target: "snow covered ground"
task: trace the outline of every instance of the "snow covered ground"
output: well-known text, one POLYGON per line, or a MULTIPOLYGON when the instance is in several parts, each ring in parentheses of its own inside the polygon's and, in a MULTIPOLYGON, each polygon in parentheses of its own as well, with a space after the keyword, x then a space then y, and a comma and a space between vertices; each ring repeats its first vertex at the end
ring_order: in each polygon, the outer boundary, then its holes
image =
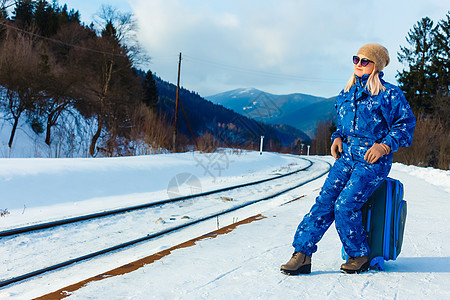
MULTIPOLYGON (((448 214, 450 210, 450 171, 394 164, 390 177, 400 179, 405 184, 405 198, 408 202, 408 214, 401 256, 395 262, 386 262, 386 272, 372 271, 358 275, 345 275, 340 273, 340 242, 333 225, 319 244, 319 250, 313 257, 312 273, 304 276, 284 276, 279 271, 279 267, 289 259, 292 252, 291 241, 298 223, 311 206, 326 177, 316 180, 266 203, 250 207, 220 220, 222 227, 233 220, 260 213, 266 218, 239 226, 227 234, 199 241, 194 246, 173 250, 170 254, 140 268, 135 271, 89 283, 71 293, 68 299, 231 299, 280 299, 450 299, 450 251, 448 214), (285 205, 280 204, 302 197, 285 205)), ((0 219, 0 230, 35 222, 142 203, 153 197, 161 199, 173 195, 213 189, 272 176, 299 168, 304 162, 297 157, 267 153, 248 152, 238 153, 227 152, 221 155, 184 153, 125 158, 99 159, 0 159, 0 189, 2 193, 0 209, 10 212, 0 219), (183 185, 177 179, 185 180, 183 185)), ((0 298, 29 299, 49 293, 158 252, 216 229, 216 219, 147 243, 83 263, 27 281, 0 289, 0 298)), ((1 256, 16 251, 0 238, 1 256)), ((333 162, 332 157, 305 157, 312 160, 333 162)), ((0 262, 0 272, 13 268, 0 262)), ((33 247, 33 239, 23 244, 27 247, 33 247)))
POLYGON ((234 152, 227 150, 222 152, 202 154, 192 152, 179 154, 162 154, 147 156, 112 158, 82 158, 66 159, 22 158, 0 159, 0 186, 1 196, 0 209, 7 209, 11 213, 5 218, 0 218, 0 230, 27 223, 55 219, 140 204, 163 199, 193 194, 246 182, 250 182, 292 171, 307 165, 306 161, 294 156, 284 156, 268 153, 261 155, 257 152, 234 152))

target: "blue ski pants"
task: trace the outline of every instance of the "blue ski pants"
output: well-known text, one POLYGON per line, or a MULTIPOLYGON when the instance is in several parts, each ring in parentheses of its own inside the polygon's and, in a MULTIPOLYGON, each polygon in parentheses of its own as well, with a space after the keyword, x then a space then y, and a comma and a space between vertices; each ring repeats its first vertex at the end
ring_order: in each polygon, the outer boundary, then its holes
POLYGON ((370 164, 364 160, 364 156, 370 146, 353 145, 343 142, 343 151, 340 158, 336 160, 328 175, 320 193, 310 211, 299 224, 294 237, 293 246, 296 252, 300 252, 310 256, 317 251, 317 244, 334 220, 338 234, 346 252, 351 257, 359 257, 368 255, 370 251, 367 241, 367 236, 363 226, 361 208, 375 190, 386 178, 392 165, 392 153, 381 157, 376 163, 370 164))

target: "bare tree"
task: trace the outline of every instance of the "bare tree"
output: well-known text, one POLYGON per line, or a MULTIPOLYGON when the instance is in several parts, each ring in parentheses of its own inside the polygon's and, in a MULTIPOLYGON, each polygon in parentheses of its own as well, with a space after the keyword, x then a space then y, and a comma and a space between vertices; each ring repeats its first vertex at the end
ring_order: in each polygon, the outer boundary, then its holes
POLYGON ((158 153, 165 149, 171 148, 171 139, 173 131, 173 124, 170 123, 165 116, 158 115, 143 103, 141 105, 137 106, 133 114, 131 125, 130 138, 133 145, 135 155, 150 154, 158 153))
POLYGON ((403 163, 426 167, 430 166, 445 169, 449 169, 450 159, 450 134, 441 121, 437 118, 431 118, 418 114, 416 117, 416 127, 415 127, 413 143, 410 147, 400 148, 399 151, 394 153, 394 161, 403 163))
POLYGON ((331 135, 333 130, 333 125, 332 121, 328 120, 322 120, 324 121, 319 121, 317 127, 315 136, 313 140, 312 141, 311 150, 314 154, 319 155, 328 155, 330 154, 331 142, 331 135))
POLYGON ((123 14, 112 8, 104 7, 97 18, 97 22, 104 26, 101 32, 101 36, 90 39, 85 46, 86 50, 80 49, 79 59, 84 67, 87 89, 91 92, 87 98, 92 116, 97 121, 97 128, 92 137, 89 151, 91 156, 96 155, 97 143, 104 129, 108 129, 109 133, 108 143, 113 146, 125 127, 124 122, 129 121, 134 107, 142 96, 142 87, 132 69, 132 58, 135 54, 132 49, 125 44, 131 39, 133 25, 130 14, 123 14))
POLYGON ((115 29, 115 36, 120 45, 124 48, 130 61, 134 64, 143 63, 147 62, 149 58, 139 43, 137 36, 138 27, 137 22, 133 14, 129 12, 121 12, 117 9, 109 5, 102 5, 100 12, 94 17, 97 26, 103 30, 110 23, 115 29))
POLYGON ((57 64, 54 60, 50 58, 50 62, 46 60, 44 69, 41 76, 42 88, 42 96, 38 104, 39 108, 39 113, 44 115, 46 119, 46 134, 45 143, 50 146, 51 140, 51 129, 58 124, 59 117, 74 104, 77 98, 77 87, 80 79, 77 73, 71 71, 57 64))
POLYGON ((13 125, 8 145, 11 148, 20 118, 25 111, 32 108, 39 95, 38 81, 39 77, 39 67, 41 60, 38 49, 40 44, 32 40, 29 35, 24 35, 20 33, 14 34, 8 30, 5 39, 0 47, 0 80, 5 88, 5 97, 2 97, 1 102, 2 107, 7 113, 12 121, 13 125))

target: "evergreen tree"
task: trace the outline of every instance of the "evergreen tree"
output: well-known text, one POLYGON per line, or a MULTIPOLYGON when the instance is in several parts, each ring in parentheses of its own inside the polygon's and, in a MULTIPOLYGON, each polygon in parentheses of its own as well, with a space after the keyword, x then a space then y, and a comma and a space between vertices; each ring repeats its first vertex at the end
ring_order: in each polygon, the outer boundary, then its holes
POLYGON ((31 0, 20 0, 16 2, 16 5, 14 10, 12 19, 18 24, 18 26, 23 28, 31 25, 33 20, 33 16, 35 7, 33 1, 31 0))
POLYGON ((76 11, 73 9, 68 12, 68 9, 66 3, 62 8, 61 10, 60 8, 57 10, 58 14, 58 23, 61 27, 62 26, 66 24, 74 22, 80 24, 80 16, 78 11, 76 11))
POLYGON ((432 68, 433 75, 436 79, 434 83, 434 88, 436 95, 433 104, 433 110, 439 117, 442 122, 446 125, 450 124, 450 70, 450 12, 446 14, 446 19, 440 21, 437 30, 435 31, 434 42, 436 46, 434 56, 433 55, 431 70, 432 68))
POLYGON ((109 20, 106 25, 106 27, 102 30, 101 37, 105 39, 115 47, 119 47, 119 40, 117 36, 117 32, 111 20, 109 20))
POLYGON ((406 97, 414 111, 421 111, 430 113, 432 109, 432 99, 434 94, 433 85, 434 76, 431 68, 433 56, 435 50, 434 39, 434 33, 436 29, 433 25, 433 21, 426 16, 420 21, 410 30, 406 39, 410 47, 400 47, 401 51, 397 56, 400 62, 408 65, 409 70, 400 71, 397 75, 400 87, 406 92, 406 97))
POLYGON ((154 111, 156 111, 158 99, 158 89, 157 89, 155 80, 151 71, 152 70, 148 70, 143 81, 144 96, 143 101, 146 105, 146 106, 150 108, 154 111))
POLYGON ((450 99, 449 95, 450 83, 450 60, 449 56, 450 44, 450 11, 444 20, 439 21, 435 27, 429 18, 424 18, 416 24, 408 34, 407 40, 411 47, 401 47, 401 53, 397 54, 400 61, 407 64, 409 69, 398 73, 398 78, 400 85, 417 116, 417 122, 414 135, 414 141, 411 147, 402 149, 394 155, 395 161, 410 163, 447 169, 450 161, 450 125, 450 99))
POLYGON ((36 4, 34 15, 34 22, 42 35, 49 37, 55 34, 59 28, 58 23, 57 16, 52 6, 50 6, 48 2, 44 0, 39 0, 36 4))

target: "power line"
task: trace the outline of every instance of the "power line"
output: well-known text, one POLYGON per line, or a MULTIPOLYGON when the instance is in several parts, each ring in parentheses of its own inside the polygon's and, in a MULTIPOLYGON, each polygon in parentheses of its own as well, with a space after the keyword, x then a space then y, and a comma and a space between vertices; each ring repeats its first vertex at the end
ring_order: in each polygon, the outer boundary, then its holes
POLYGON ((65 42, 55 39, 44 36, 33 32, 22 29, 12 25, 8 24, 4 21, 1 25, 23 33, 43 39, 52 42, 57 43, 71 47, 79 49, 97 53, 102 54, 117 56, 123 57, 127 55, 126 54, 114 53, 98 50, 93 48, 85 47, 65 42))
POLYGON ((300 81, 321 82, 338 83, 342 83, 342 80, 334 79, 315 78, 315 77, 297 75, 293 74, 289 74, 275 73, 269 72, 253 69, 240 67, 222 63, 200 58, 198 58, 188 55, 184 55, 186 62, 201 63, 211 65, 227 70, 247 73, 261 75, 274 78, 283 79, 296 80, 300 81))
MULTIPOLYGON (((313 82, 318 82, 341 83, 343 80, 331 79, 317 78, 308 76, 304 76, 293 74, 286 74, 269 72, 253 69, 236 66, 214 61, 209 60, 188 55, 184 55, 186 62, 200 63, 214 66, 222 69, 227 70, 244 73, 255 74, 273 78, 313 82)), ((98 50, 93 48, 85 47, 65 42, 55 39, 44 36, 33 32, 25 30, 9 24, 3 21, 2 25, 17 31, 45 40, 67 46, 83 50, 101 54, 117 56, 126 56, 126 54, 114 53, 98 50)))
MULTIPOLYGON (((338 83, 342 83, 342 80, 332 79, 317 78, 308 76, 304 76, 293 74, 288 74, 268 72, 255 69, 245 68, 214 61, 209 60, 188 55, 184 55, 186 62, 200 63, 214 66, 222 69, 227 70, 244 73, 255 74, 273 78, 313 82, 321 82, 338 83)), ((98 50, 93 48, 85 47, 65 42, 38 34, 30 31, 25 30, 9 24, 3 21, 2 25, 17 31, 51 42, 83 50, 101 54, 117 56, 126 56, 126 54, 115 53, 104 51, 98 50)))

